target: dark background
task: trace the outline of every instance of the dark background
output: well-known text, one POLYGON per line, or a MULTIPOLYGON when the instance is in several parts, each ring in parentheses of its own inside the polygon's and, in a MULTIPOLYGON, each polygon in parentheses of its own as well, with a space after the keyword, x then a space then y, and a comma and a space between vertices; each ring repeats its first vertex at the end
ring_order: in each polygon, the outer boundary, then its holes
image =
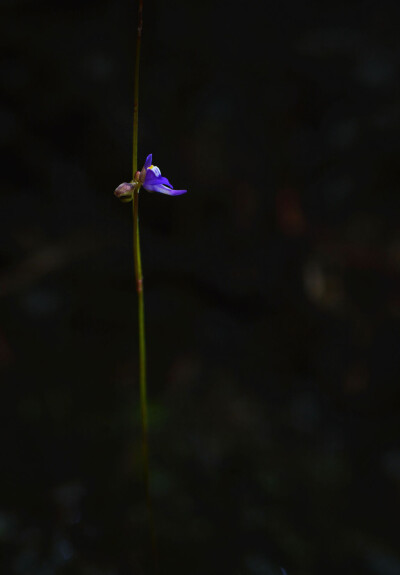
MULTIPOLYGON (((399 230, 400 45, 398 39, 400 11, 398 2, 301 2, 145 1, 140 87, 139 166, 148 154, 177 188, 188 188, 187 195, 175 198, 140 192, 140 208, 147 322, 152 484, 160 553, 161 575, 280 575, 282 566, 289 575, 400 575, 398 524, 400 489, 399 400, 400 235, 399 230)), ((0 531, 2 575, 146 575, 152 571, 141 475, 136 302, 133 279, 131 205, 116 201, 113 188, 131 178, 133 73, 137 4, 133 1, 5 0, 1 1, 1 125, 0 332, 1 422, 0 531)))

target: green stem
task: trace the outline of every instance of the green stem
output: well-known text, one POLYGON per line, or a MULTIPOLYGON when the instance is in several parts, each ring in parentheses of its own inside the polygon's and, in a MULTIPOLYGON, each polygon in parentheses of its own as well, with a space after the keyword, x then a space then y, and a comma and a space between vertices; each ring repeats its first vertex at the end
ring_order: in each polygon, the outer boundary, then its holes
MULTIPOLYGON (((143 280, 140 245, 138 208, 140 183, 135 188, 133 199, 133 243, 134 265, 138 306, 139 359, 139 372, 142 438, 142 448, 143 466, 146 500, 150 527, 152 548, 157 572, 157 558, 156 541, 150 487, 149 455, 148 442, 148 419, 146 373, 146 351, 144 305, 143 280)), ((133 174, 132 181, 134 181, 137 170, 138 144, 138 110, 139 88, 139 71, 142 25, 143 0, 139 0, 135 68, 133 128, 133 153, 132 164, 133 174)))
POLYGON ((134 262, 137 295, 138 301, 138 322, 139 344, 139 374, 141 415, 142 429, 143 458, 146 494, 147 502, 150 498, 149 481, 148 437, 148 419, 147 400, 146 377, 146 353, 145 330, 144 307, 143 280, 141 260, 138 211, 139 191, 135 189, 133 203, 133 240, 134 262))
POLYGON ((140 54, 142 30, 143 20, 142 21, 143 7, 143 0, 139 0, 138 15, 138 26, 137 31, 136 52, 135 67, 134 90, 134 100, 133 123, 133 154, 132 165, 133 171, 132 180, 134 180, 137 169, 138 143, 138 110, 139 88, 139 74, 140 54))
POLYGON ((146 352, 145 329, 144 304, 143 279, 141 259, 139 228, 138 208, 139 196, 139 188, 134 191, 133 206, 133 241, 134 263, 137 296, 138 300, 138 322, 139 344, 139 375, 141 416, 142 432, 142 449, 144 480, 145 484, 146 502, 148 511, 153 551, 156 554, 155 538, 155 534, 150 487, 149 454, 148 445, 148 419, 147 396, 146 373, 146 352))

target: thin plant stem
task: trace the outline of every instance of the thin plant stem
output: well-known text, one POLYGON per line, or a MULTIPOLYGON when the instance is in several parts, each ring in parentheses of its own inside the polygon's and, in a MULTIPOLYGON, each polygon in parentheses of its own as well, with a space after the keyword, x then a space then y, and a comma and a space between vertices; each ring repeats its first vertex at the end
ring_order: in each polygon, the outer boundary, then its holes
POLYGON ((134 85, 134 99, 133 122, 133 147, 132 154, 133 152, 132 165, 133 170, 132 179, 134 180, 137 169, 138 161, 137 163, 138 151, 138 111, 139 89, 139 71, 140 57, 141 41, 143 22, 143 0, 139 0, 138 13, 138 22, 136 46, 135 70, 134 85))
MULTIPOLYGON (((142 439, 142 452, 146 502, 149 520, 152 548, 157 572, 157 553, 153 511, 150 488, 149 454, 148 443, 148 418, 146 372, 146 352, 144 302, 143 279, 140 245, 138 208, 140 183, 135 188, 133 199, 133 247, 134 263, 138 308, 139 359, 139 373, 142 439)), ((133 151, 132 164, 133 176, 132 181, 134 181, 137 170, 138 146, 138 111, 139 89, 139 69, 142 26, 143 0, 139 0, 138 15, 138 22, 135 65, 134 94, 133 133, 133 151)))
POLYGON ((139 359, 139 375, 141 416, 142 434, 142 452, 146 502, 148 512, 153 552, 156 558, 156 544, 152 502, 150 488, 149 454, 148 443, 148 420, 146 366, 146 352, 145 329, 143 279, 141 259, 138 210, 139 191, 135 189, 133 201, 133 245, 136 286, 138 306, 139 359))

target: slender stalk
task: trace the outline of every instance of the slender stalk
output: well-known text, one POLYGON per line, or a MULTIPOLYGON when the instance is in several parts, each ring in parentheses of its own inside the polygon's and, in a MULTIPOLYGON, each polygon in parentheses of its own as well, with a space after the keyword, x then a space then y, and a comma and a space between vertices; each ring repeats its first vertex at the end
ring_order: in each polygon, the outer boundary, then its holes
MULTIPOLYGON (((144 305, 143 278, 141 259, 138 208, 140 183, 134 191, 133 204, 133 245, 134 263, 138 308, 139 357, 139 373, 142 438, 142 448, 143 466, 146 500, 151 536, 152 548, 157 571, 157 556, 155 532, 150 487, 149 457, 148 440, 148 419, 146 373, 146 351, 144 305)), ((135 68, 134 91, 133 133, 132 180, 133 182, 137 171, 138 143, 138 111, 139 89, 139 71, 142 28, 143 0, 139 0, 135 68)))
POLYGON ((143 0, 139 0, 138 13, 138 22, 136 46, 135 71, 134 86, 134 100, 133 123, 133 153, 132 164, 133 172, 132 179, 134 179, 137 171, 138 141, 138 110, 139 88, 139 71, 140 57, 141 41, 143 21, 142 14, 143 16, 143 0))
POLYGON ((153 552, 156 560, 156 546, 155 533, 152 504, 150 489, 149 455, 148 442, 148 419, 146 373, 146 352, 145 329, 144 304, 143 279, 141 259, 138 210, 139 194, 139 190, 134 191, 133 206, 133 242, 134 264, 137 296, 138 300, 138 322, 139 344, 139 375, 141 416, 142 432, 142 452, 146 502, 148 512, 153 552))

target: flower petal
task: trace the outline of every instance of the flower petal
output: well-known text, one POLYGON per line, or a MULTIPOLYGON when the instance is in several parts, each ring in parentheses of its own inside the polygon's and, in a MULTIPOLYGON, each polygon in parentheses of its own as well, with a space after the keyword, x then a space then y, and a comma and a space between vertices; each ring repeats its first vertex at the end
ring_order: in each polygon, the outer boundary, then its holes
POLYGON ((154 185, 159 184, 163 184, 168 186, 173 187, 171 183, 169 182, 167 178, 161 176, 157 176, 152 169, 148 169, 143 183, 143 187, 146 189, 151 189, 148 187, 154 185))
POLYGON ((148 169, 150 172, 155 173, 153 174, 157 177, 160 177, 161 175, 161 171, 158 166, 151 165, 148 169))
POLYGON ((162 192, 171 196, 176 196, 181 195, 187 193, 187 190, 179 190, 171 189, 168 191, 167 191, 162 192))
POLYGON ((145 169, 149 168, 152 164, 152 154, 149 154, 146 159, 144 166, 145 169))
POLYGON ((188 191, 186 190, 176 190, 171 187, 161 184, 157 183, 145 188, 149 191, 153 191, 165 194, 172 196, 180 195, 185 193, 188 191))

